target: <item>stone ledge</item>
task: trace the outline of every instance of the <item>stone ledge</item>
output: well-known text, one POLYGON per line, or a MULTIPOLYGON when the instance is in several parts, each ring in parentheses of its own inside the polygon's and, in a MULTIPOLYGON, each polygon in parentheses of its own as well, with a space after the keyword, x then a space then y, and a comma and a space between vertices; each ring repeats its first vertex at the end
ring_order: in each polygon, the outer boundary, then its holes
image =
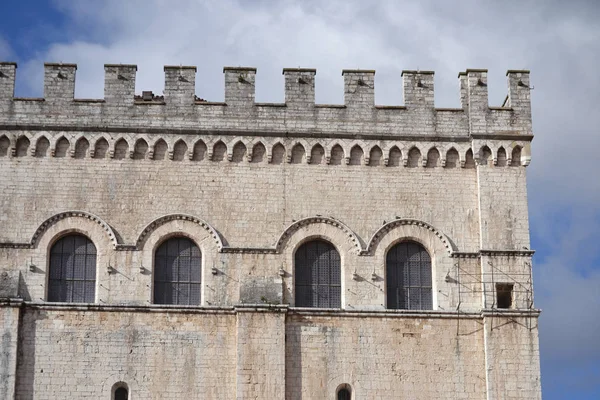
POLYGON ((371 70, 353 69, 346 69, 342 70, 342 75, 347 74, 373 74, 373 76, 376 72, 375 70, 371 70))
POLYGON ((381 110, 405 110, 408 108, 405 106, 399 105, 395 106, 391 105, 375 105, 375 108, 381 110))
POLYGON ((223 247, 221 251, 222 253, 239 254, 277 254, 277 248, 261 247, 223 247))
POLYGON ((534 250, 497 250, 483 249, 479 251, 482 256, 527 256, 525 257, 533 256, 535 252, 534 250))
POLYGON ((233 307, 236 313, 249 312, 264 312, 262 313, 268 312, 287 313, 289 308, 288 304, 253 304, 250 303, 246 304, 237 304, 233 307))
MULTIPOLYGON (((113 126, 65 125, 12 124, 0 124, 0 130, 7 131, 43 131, 56 132, 125 133, 175 135, 209 135, 266 137, 307 138, 353 139, 376 140, 415 141, 440 142, 467 142, 473 139, 469 136, 432 136, 420 134, 412 135, 378 134, 359 134, 343 132, 335 133, 308 131, 291 132, 287 131, 272 131, 250 130, 246 131, 234 130, 179 128, 168 128, 113 126)), ((505 135, 497 137, 493 135, 478 135, 478 137, 489 139, 509 139, 527 140, 534 136, 530 135, 509 136, 505 135)), ((215 103, 206 105, 221 105, 215 103)))
POLYGON ((104 64, 104 67, 107 68, 113 67, 124 68, 135 68, 136 72, 137 70, 137 65, 133 64, 104 64))
POLYGON ((46 100, 43 98, 27 98, 17 97, 11 100, 19 102, 24 101, 22 102, 27 101, 39 102, 43 102, 46 100))
POLYGON ((195 66, 183 66, 169 65, 165 65, 164 67, 164 71, 171 69, 177 70, 186 69, 192 70, 195 72, 197 71, 197 67, 195 66))
POLYGON ((282 103, 264 102, 255 102, 254 105, 258 107, 287 107, 287 105, 286 103, 282 103))
POLYGON ((0 307, 24 307, 39 310, 62 311, 88 311, 109 312, 164 313, 213 314, 221 314, 232 315, 243 312, 267 312, 286 313, 290 315, 309 316, 319 317, 328 316, 355 318, 416 318, 439 319, 480 319, 484 317, 539 317, 541 309, 485 309, 473 312, 465 312, 430 310, 354 310, 323 308, 291 307, 286 304, 237 304, 233 306, 196 306, 162 305, 153 304, 144 306, 136 305, 106 305, 91 303, 67 303, 31 302, 16 298, 0 299, 0 307))
POLYGON ((528 141, 532 141, 535 135, 525 134, 520 134, 517 132, 506 132, 508 133, 499 132, 497 133, 485 134, 471 134, 470 137, 471 139, 494 140, 513 140, 528 141))
POLYGON ((308 68, 283 68, 282 74, 284 74, 287 72, 309 73, 314 73, 315 75, 317 71, 316 69, 308 68))
POLYGON ((195 100, 194 104, 196 105, 209 106, 227 106, 227 103, 223 102, 207 101, 205 101, 195 100))
POLYGON ((422 318, 455 319, 478 319, 482 318, 481 312, 463 312, 449 311, 427 310, 392 310, 388 309, 378 310, 361 310, 329 309, 291 307, 288 313, 292 315, 313 316, 355 317, 363 318, 361 317, 410 318, 422 318))
POLYGON ((486 317, 505 317, 509 318, 514 317, 539 317, 542 311, 541 309, 533 309, 529 310, 523 309, 483 309, 481 312, 481 316, 486 317))
POLYGON ((65 67, 77 69, 77 64, 73 63, 60 63, 52 62, 43 63, 45 67, 65 67))
POLYGON ((224 67, 223 68, 223 72, 228 71, 235 71, 233 72, 240 71, 252 72, 256 73, 257 69, 258 68, 252 67, 236 67, 226 66, 224 67))
POLYGON ((73 101, 76 103, 104 103, 106 102, 105 99, 85 99, 81 98, 83 99, 74 99, 73 101))
POLYGON ((405 74, 421 74, 434 75, 435 72, 430 70, 421 71, 419 70, 402 70, 401 72, 401 76, 403 76, 405 74))
POLYGON ((0 298, 0 307, 19 307, 23 306, 24 302, 24 300, 20 298, 0 298))
POLYGON ((159 313, 157 312, 176 313, 205 314, 235 314, 234 307, 210 306, 192 306, 170 305, 151 304, 142 306, 140 305, 114 304, 79 303, 25 302, 21 301, 23 305, 27 308, 42 310, 88 311, 117 312, 159 313))

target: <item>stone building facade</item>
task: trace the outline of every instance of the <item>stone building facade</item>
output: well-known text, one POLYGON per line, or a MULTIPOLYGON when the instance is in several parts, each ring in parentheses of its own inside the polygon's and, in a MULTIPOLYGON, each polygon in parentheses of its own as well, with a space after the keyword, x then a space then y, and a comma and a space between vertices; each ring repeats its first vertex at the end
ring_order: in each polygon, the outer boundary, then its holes
POLYGON ((402 71, 404 106, 374 105, 374 70, 343 70, 344 105, 315 104, 315 69, 284 69, 285 103, 256 103, 254 68, 225 68, 225 102, 208 102, 195 96, 196 67, 166 66, 164 95, 135 94, 136 65, 105 65, 104 99, 74 99, 76 64, 45 64, 44 98, 14 98, 16 63, 0 63, 0 399, 153 399, 176 398, 229 399, 541 399, 537 319, 533 299, 526 180, 532 137, 529 71, 507 71, 508 95, 502 107, 488 106, 487 71, 471 69, 459 74, 461 108, 435 109, 433 71, 402 71))

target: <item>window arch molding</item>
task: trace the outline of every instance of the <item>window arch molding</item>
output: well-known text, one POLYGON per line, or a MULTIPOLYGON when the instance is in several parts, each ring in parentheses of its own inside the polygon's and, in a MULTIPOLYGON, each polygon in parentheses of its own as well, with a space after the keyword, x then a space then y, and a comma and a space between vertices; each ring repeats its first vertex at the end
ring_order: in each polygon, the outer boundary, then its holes
POLYGON ((327 217, 309 217, 294 222, 285 229, 280 236, 275 246, 276 250, 281 253, 285 252, 286 247, 293 246, 293 252, 300 241, 306 240, 306 236, 313 235, 316 237, 322 234, 324 239, 330 237, 341 244, 347 242, 351 244, 349 251, 357 254, 361 252, 363 248, 362 241, 359 236, 352 231, 347 225, 335 219, 327 217), (331 227, 336 229, 329 229, 331 227))
MULTIPOLYGON (((81 235, 86 237, 96 246, 96 299, 98 295, 98 285, 104 280, 109 278, 106 269, 101 267, 107 265, 111 259, 116 242, 116 237, 112 228, 98 217, 88 213, 74 211, 61 213, 47 219, 39 226, 31 241, 32 248, 30 262, 38 272, 49 271, 51 250, 54 244, 62 238, 69 235, 81 235)), ((49 273, 33 273, 28 275, 29 285, 29 294, 31 299, 48 299, 49 273)))
MULTIPOLYGON (((106 256, 106 252, 103 252, 101 246, 110 245, 102 240, 103 236, 96 233, 95 236, 93 231, 84 227, 66 227, 62 230, 60 226, 66 223, 62 223, 55 229, 61 229, 51 237, 47 237, 45 241, 40 241, 39 246, 40 250, 44 249, 45 253, 44 257, 45 263, 37 263, 32 259, 33 265, 45 265, 47 273, 43 275, 45 280, 43 298, 50 302, 50 289, 52 253, 54 247, 61 240, 70 236, 82 236, 89 240, 94 246, 96 251, 95 286, 94 290, 95 294, 94 303, 98 298, 98 286, 102 278, 102 269, 98 267, 109 261, 109 257, 106 256)), ((35 294, 31 293, 32 297, 35 294)), ((76 221, 80 223, 82 221, 76 221)))
MULTIPOLYGON (((213 266, 220 270, 227 267, 227 265, 222 266, 220 262, 219 253, 221 249, 218 243, 213 236, 214 229, 207 229, 200 224, 191 219, 180 219, 174 218, 157 225, 144 236, 140 259, 141 265, 147 273, 149 286, 146 296, 148 301, 152 302, 154 289, 155 254, 160 245, 170 239, 177 237, 184 237, 195 243, 199 248, 201 255, 201 275, 202 289, 207 285, 212 286, 213 280, 218 279, 210 272, 213 266)), ((205 304, 212 303, 213 299, 211 298, 212 292, 201 289, 200 305, 205 304)))
POLYGON ((30 241, 32 247, 45 248, 52 242, 57 240, 56 236, 69 231, 76 231, 87 236, 94 242, 102 242, 108 248, 115 248, 118 244, 117 235, 111 226, 99 217, 90 213, 81 211, 66 211, 54 215, 42 222, 34 233, 30 241))
POLYGON ((380 301, 384 308, 387 304, 386 281, 386 262, 388 252, 397 244, 408 241, 420 244, 428 253, 431 259, 432 289, 432 297, 433 311, 439 308, 448 309, 449 297, 438 296, 438 289, 447 292, 453 284, 445 281, 447 271, 455 272, 455 267, 451 253, 454 247, 451 241, 442 233, 427 223, 413 220, 397 220, 390 223, 374 235, 369 244, 369 251, 372 256, 376 275, 383 278, 381 297, 380 301))
POLYGON ((358 261, 360 245, 356 243, 357 237, 352 232, 348 233, 348 227, 334 220, 325 218, 312 218, 299 225, 293 224, 283 233, 276 247, 282 255, 282 264, 284 285, 283 302, 295 306, 295 253, 303 244, 315 240, 322 240, 331 243, 340 255, 341 301, 341 308, 345 308, 345 293, 346 281, 351 278, 352 272, 348 270, 348 265, 355 265, 358 261))

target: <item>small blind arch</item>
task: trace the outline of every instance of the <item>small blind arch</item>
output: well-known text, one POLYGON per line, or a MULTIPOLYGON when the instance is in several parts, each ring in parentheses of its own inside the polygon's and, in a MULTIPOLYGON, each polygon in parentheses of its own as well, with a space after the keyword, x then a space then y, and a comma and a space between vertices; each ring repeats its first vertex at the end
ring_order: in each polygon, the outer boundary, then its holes
POLYGON ((387 304, 387 309, 430 310, 433 308, 432 292, 432 268, 431 257, 425 248, 419 243, 412 241, 403 241, 391 247, 386 256, 386 282, 387 304))
POLYGON ((178 236, 165 240, 156 250, 154 260, 154 295, 153 299, 155 304, 194 305, 200 305, 202 255, 200 249, 193 241, 186 237, 178 236))
POLYGON ((341 308, 341 261, 339 253, 331 243, 321 239, 309 241, 301 245, 297 250, 294 257, 295 263, 295 306, 300 307, 341 308))
POLYGON ((48 302, 78 302, 93 303, 95 299, 96 273, 96 261, 97 253, 96 248, 92 241, 84 235, 72 234, 61 238, 51 247, 50 254, 48 292, 48 302))

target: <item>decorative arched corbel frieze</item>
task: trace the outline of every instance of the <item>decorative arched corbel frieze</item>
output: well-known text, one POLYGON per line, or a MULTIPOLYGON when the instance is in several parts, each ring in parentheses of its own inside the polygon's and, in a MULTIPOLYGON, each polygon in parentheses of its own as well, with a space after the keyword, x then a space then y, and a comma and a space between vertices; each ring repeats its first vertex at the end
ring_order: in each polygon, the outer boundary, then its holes
POLYGON ((182 214, 169 214, 155 219, 144 228, 138 237, 135 247, 139 250, 142 248, 144 243, 147 238, 155 229, 168 222, 176 220, 180 220, 189 221, 197 224, 207 231, 212 238, 219 252, 221 252, 224 246, 223 241, 218 231, 209 224, 201 219, 190 215, 182 214))
POLYGON ((352 245, 355 250, 356 254, 360 254, 363 250, 362 242, 358 235, 351 230, 347 225, 331 217, 314 216, 302 219, 293 223, 287 227, 277 241, 275 247, 276 250, 279 254, 285 246, 288 239, 296 232, 303 227, 314 224, 325 224, 333 226, 341 230, 352 244, 352 245))
POLYGON ((442 242, 448 253, 450 255, 456 250, 453 244, 447 236, 437 229, 425 222, 413 219, 397 219, 383 225, 371 238, 366 249, 361 255, 371 255, 383 237, 390 231, 398 226, 405 225, 411 225, 416 226, 431 232, 442 242))

